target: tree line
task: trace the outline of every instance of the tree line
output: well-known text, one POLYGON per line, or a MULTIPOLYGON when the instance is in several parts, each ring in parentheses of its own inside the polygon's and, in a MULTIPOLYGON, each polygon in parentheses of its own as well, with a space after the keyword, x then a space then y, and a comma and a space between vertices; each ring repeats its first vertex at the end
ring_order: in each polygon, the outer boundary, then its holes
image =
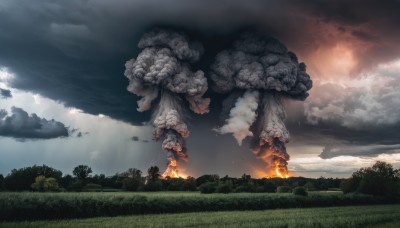
POLYGON ((287 179, 275 178, 263 178, 259 179, 251 177, 250 175, 244 174, 239 178, 226 176, 222 177, 215 174, 211 174, 203 175, 197 178, 192 177, 182 178, 161 178, 160 171, 157 166, 150 167, 147 171, 147 175, 144 175, 141 170, 134 168, 130 168, 123 172, 110 176, 99 174, 92 175, 92 168, 86 165, 80 165, 74 168, 72 172, 73 175, 68 174, 64 175, 61 171, 45 165, 34 165, 34 166, 17 169, 13 169, 7 176, 0 175, 0 190, 7 191, 114 191, 118 190, 133 191, 196 191, 200 190, 205 193, 220 192, 275 192, 279 186, 282 189, 291 189, 299 186, 303 186, 309 190, 319 190, 338 189, 342 180, 338 178, 327 178, 321 177, 316 179, 300 177, 292 177, 287 179))
POLYGON ((72 170, 72 175, 64 175, 61 171, 45 165, 39 166, 36 165, 18 169, 14 169, 6 176, 0 175, 0 191, 73 191, 77 192, 82 191, 200 191, 204 193, 256 192, 283 192, 300 191, 341 190, 345 193, 362 193, 374 195, 396 196, 400 195, 400 169, 395 170, 392 165, 378 161, 371 167, 363 168, 353 173, 351 177, 346 179, 321 177, 317 178, 291 177, 286 179, 280 178, 254 178, 244 173, 240 178, 226 176, 222 177, 215 174, 211 174, 203 175, 197 178, 192 177, 182 178, 161 178, 160 171, 157 166, 150 167, 145 176, 140 169, 130 168, 123 172, 110 176, 99 174, 92 175, 92 168, 86 165, 79 165, 72 170))

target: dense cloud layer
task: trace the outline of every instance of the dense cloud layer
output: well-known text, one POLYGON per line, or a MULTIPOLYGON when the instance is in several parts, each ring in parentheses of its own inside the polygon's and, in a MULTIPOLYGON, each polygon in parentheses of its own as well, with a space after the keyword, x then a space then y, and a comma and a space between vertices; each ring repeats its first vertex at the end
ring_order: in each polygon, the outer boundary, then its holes
POLYGON ((22 139, 48 139, 60 137, 66 137, 69 135, 67 127, 63 123, 53 120, 48 120, 39 117, 35 114, 30 115, 25 111, 21 108, 13 107, 11 111, 11 115, 8 115, 7 111, 3 109, 0 112, 0 136, 6 137, 10 137, 22 139))
MULTIPOLYGON (((213 36, 223 38, 246 26, 257 27, 282 41, 299 54, 305 62, 311 62, 307 58, 321 47, 331 47, 342 41, 347 41, 354 45, 357 68, 372 67, 380 62, 391 60, 398 57, 400 48, 397 44, 400 39, 398 1, 363 1, 362 5, 355 1, 337 1, 333 2, 309 1, 305 2, 293 1, 228 1, 188 1, 174 0, 166 2, 158 0, 144 1, 132 1, 119 0, 111 2, 101 0, 57 2, 47 0, 41 1, 33 6, 31 2, 22 0, 4 0, 0 5, 0 28, 1 32, 0 41, 0 65, 7 67, 19 76, 12 81, 13 87, 35 92, 92 114, 102 114, 137 124, 149 119, 149 115, 137 113, 130 104, 137 99, 124 90, 127 82, 122 76, 124 61, 136 51, 135 45, 145 29, 156 24, 167 25, 191 30, 195 34, 201 34, 199 38, 205 46, 215 43, 213 36)), ((206 52, 207 58, 212 58, 219 50, 206 52)), ((219 41, 220 47, 226 43, 219 41)))
POLYGON ((4 89, 0 88, 0 98, 5 98, 3 99, 11 98, 12 96, 11 91, 7 89, 4 89))
POLYGON ((328 159, 340 156, 344 156, 367 157, 375 157, 379 155, 380 154, 393 154, 400 153, 400 144, 395 144, 397 145, 370 145, 366 146, 354 145, 341 145, 337 146, 329 145, 325 146, 325 147, 320 155, 320 157, 324 159, 328 159))
MULTIPOLYGON (((159 0, 139 1, 116 0, 111 2, 102 0, 84 1, 76 0, 55 2, 50 0, 45 0, 34 3, 24 0, 2 0, 0 4, 0 67, 6 67, 17 76, 9 83, 11 87, 37 93, 92 114, 102 114, 138 125, 150 119, 150 114, 137 112, 134 104, 139 98, 125 90, 128 82, 123 76, 125 61, 139 52, 136 46, 140 38, 147 29, 156 25, 166 25, 189 31, 191 35, 203 43, 205 48, 204 55, 196 68, 205 71, 204 76, 209 77, 208 66, 218 52, 226 48, 237 31, 243 28, 254 27, 280 40, 298 55, 301 60, 307 62, 307 71, 313 75, 315 79, 335 81, 337 77, 348 77, 344 74, 332 75, 333 68, 329 68, 323 61, 330 57, 332 48, 342 46, 350 53, 353 64, 350 68, 353 74, 369 70, 380 64, 400 58, 400 24, 399 1, 394 0, 382 1, 367 0, 362 2, 345 0, 333 1, 268 1, 260 0, 238 1, 215 0, 192 1, 172 0, 167 2, 159 0)), ((324 94, 324 90, 319 90, 319 85, 313 87, 320 92, 312 94, 308 99, 313 106, 306 106, 307 116, 296 118, 288 117, 288 127, 294 139, 301 138, 302 142, 318 143, 318 139, 328 142, 332 141, 341 142, 398 144, 400 138, 395 99, 386 99, 391 94, 381 91, 384 96, 366 95, 360 90, 356 96, 340 94, 352 94, 351 89, 334 89, 335 102, 319 102, 320 93, 324 94), (365 98, 379 102, 380 107, 361 107, 352 110, 346 103, 357 101, 365 102, 365 98), (324 113, 334 113, 335 115, 321 115, 324 113), (351 117, 346 122, 343 117, 351 117), (375 122, 372 116, 380 120, 375 122)), ((147 91, 150 100, 156 91, 147 91)), ((304 110, 299 108, 296 115, 304 110)), ((391 76, 398 77, 398 72, 391 76)), ((212 109, 210 115, 214 118, 212 109)))

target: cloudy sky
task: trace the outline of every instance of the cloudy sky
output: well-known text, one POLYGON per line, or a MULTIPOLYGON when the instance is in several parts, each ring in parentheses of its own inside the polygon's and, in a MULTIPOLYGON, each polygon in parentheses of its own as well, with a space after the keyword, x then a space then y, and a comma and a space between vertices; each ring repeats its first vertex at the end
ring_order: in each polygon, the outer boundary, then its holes
MULTIPOLYGON (((210 67, 217 53, 229 47, 235 36, 244 29, 256 29, 280 40, 304 62, 313 81, 309 97, 304 101, 285 100, 287 115, 286 125, 292 136, 287 148, 291 157, 288 168, 292 175, 312 177, 347 177, 358 168, 368 166, 379 160, 392 163, 398 169, 400 164, 400 1, 393 0, 383 1, 285 1, 171 0, 167 1, 155 0, 138 1, 124 0, 86 0, 54 1, 2 0, 0 4, 0 174, 6 175, 14 168, 45 164, 69 173, 78 164, 89 164, 95 173, 113 174, 132 167, 146 170, 151 164, 166 168, 165 154, 160 147, 160 142, 152 142, 152 129, 144 123, 150 120, 151 112, 138 113, 136 102, 139 98, 126 89, 129 83, 124 74, 126 61, 137 56, 140 50, 136 45, 144 32, 156 26, 165 26, 185 32, 204 46, 204 54, 195 66, 209 78, 210 67)), ((201 116, 194 114, 189 117, 191 136, 187 142, 189 162, 183 164, 183 173, 194 176, 209 173, 236 176, 246 173, 259 177, 263 176, 263 162, 255 158, 245 143, 240 147, 231 135, 218 135, 214 130, 221 105, 221 97, 210 91, 205 96, 211 98, 210 114, 201 116)))

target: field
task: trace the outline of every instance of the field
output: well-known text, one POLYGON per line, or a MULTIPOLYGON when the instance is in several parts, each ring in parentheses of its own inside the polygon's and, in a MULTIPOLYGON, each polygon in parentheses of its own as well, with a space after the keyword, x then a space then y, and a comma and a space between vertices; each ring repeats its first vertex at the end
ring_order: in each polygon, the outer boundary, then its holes
POLYGON ((239 211, 217 212, 184 213, 174 214, 122 216, 116 217, 103 217, 87 219, 81 219, 67 220, 10 222, 0 223, 0 227, 400 227, 400 205, 376 205, 372 206, 356 206, 317 208, 289 209, 283 209, 256 211, 239 211))
POLYGON ((342 194, 341 192, 312 192, 307 196, 296 196, 290 193, 243 193, 221 194, 201 194, 198 192, 166 192, 144 193, 121 192, 73 193, 58 193, 2 192, 0 195, 0 221, 43 220, 73 219, 84 218, 131 215, 154 214, 200 212, 233 211, 248 211, 272 209, 299 208, 345 206, 384 204, 394 204, 400 202, 390 198, 363 195, 342 194))

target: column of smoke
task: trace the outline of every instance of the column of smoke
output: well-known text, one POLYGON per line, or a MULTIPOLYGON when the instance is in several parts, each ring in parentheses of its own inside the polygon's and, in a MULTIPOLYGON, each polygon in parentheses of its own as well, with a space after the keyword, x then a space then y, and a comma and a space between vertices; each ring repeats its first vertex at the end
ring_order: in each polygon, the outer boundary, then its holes
POLYGON ((168 167, 162 176, 179 177, 178 170, 178 163, 179 159, 186 160, 188 158, 185 145, 185 139, 190 135, 184 119, 186 107, 182 97, 186 100, 191 110, 196 113, 201 114, 207 113, 210 101, 208 98, 202 98, 208 88, 206 79, 202 71, 192 71, 190 65, 192 63, 198 61, 203 52, 203 47, 199 43, 190 41, 186 34, 172 30, 160 29, 155 29, 145 33, 139 42, 138 47, 143 49, 138 55, 136 59, 129 60, 126 64, 125 76, 130 80, 128 91, 142 97, 138 102, 138 111, 142 112, 151 109, 153 103, 159 95, 161 96, 157 110, 153 113, 154 139, 157 140, 163 139, 162 147, 167 153, 168 167))
POLYGON ((306 71, 305 63, 299 63, 295 54, 288 51, 286 47, 277 40, 254 33, 244 33, 233 43, 233 47, 218 54, 214 63, 211 68, 211 77, 214 83, 213 89, 218 93, 230 93, 224 104, 224 108, 223 113, 229 113, 223 126, 215 130, 221 134, 232 133, 240 145, 243 139, 248 136, 252 137, 251 149, 256 156, 266 162, 270 171, 277 176, 288 177, 287 163, 289 156, 286 151, 285 143, 289 142, 290 137, 284 123, 286 115, 281 98, 286 97, 304 101, 308 95, 307 91, 312 88, 312 82, 306 71), (243 95, 233 102, 239 92, 243 95))

